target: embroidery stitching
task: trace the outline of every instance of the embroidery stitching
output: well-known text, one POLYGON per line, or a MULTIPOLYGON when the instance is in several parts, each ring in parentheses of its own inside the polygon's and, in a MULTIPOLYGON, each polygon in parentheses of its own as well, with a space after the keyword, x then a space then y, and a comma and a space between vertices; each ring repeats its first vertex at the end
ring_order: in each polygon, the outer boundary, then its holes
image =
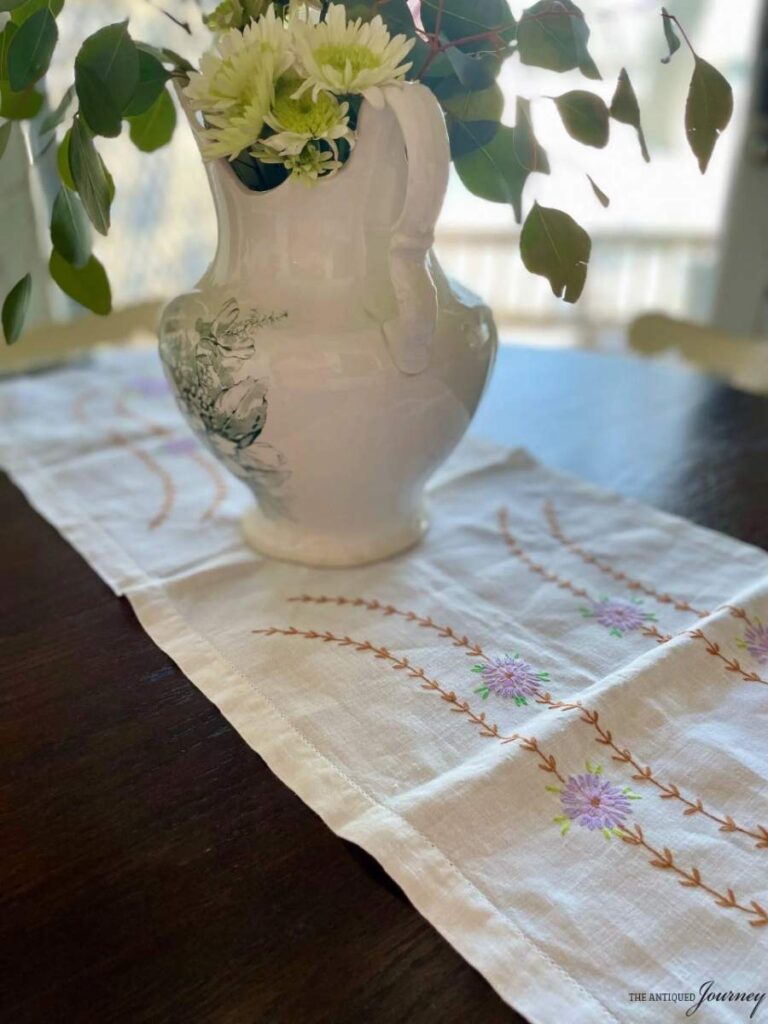
MULTIPOLYGON (((685 796, 675 784, 660 781, 649 766, 642 765, 628 748, 620 746, 615 742, 611 731, 600 724, 598 712, 586 708, 579 702, 557 701, 547 692, 539 690, 534 697, 535 702, 551 710, 578 711, 580 721, 590 726, 597 735, 596 743, 610 747, 613 752, 612 759, 620 763, 626 763, 635 770, 632 780, 649 782, 659 790, 661 798, 677 800, 685 806, 684 815, 690 816, 698 813, 721 827, 719 831, 738 833, 755 840, 755 849, 768 849, 768 829, 760 824, 751 829, 738 825, 730 815, 719 815, 707 809, 700 798, 691 799, 685 796)), ((288 598, 289 603, 298 603, 362 608, 388 617, 398 616, 408 621, 433 630, 443 639, 451 640, 453 646, 466 649, 468 655, 482 658, 488 665, 493 662, 480 645, 448 626, 438 624, 431 618, 375 600, 337 596, 303 594, 288 598)), ((484 666, 475 665, 471 671, 481 671, 484 666)), ((549 681, 548 673, 541 673, 547 679, 542 681, 549 681)))
MULTIPOLYGON (((466 715, 471 724, 478 726, 482 736, 497 739, 503 744, 516 742, 522 749, 537 754, 539 769, 554 775, 565 787, 569 782, 558 769, 555 756, 544 753, 535 737, 527 737, 517 733, 503 736, 495 723, 489 723, 484 713, 475 713, 468 702, 460 700, 454 692, 446 690, 437 680, 429 677, 423 669, 410 663, 408 658, 395 656, 388 648, 375 645, 366 640, 356 640, 348 636, 337 636, 329 631, 301 630, 294 627, 267 627, 252 630, 252 634, 268 637, 280 636, 320 641, 371 654, 374 658, 387 661, 394 671, 404 671, 410 676, 420 680, 421 688, 438 693, 442 700, 451 705, 451 711, 466 715)), ((698 887, 713 897, 717 905, 729 909, 736 909, 752 918, 749 923, 753 926, 768 925, 768 913, 755 899, 746 905, 737 900, 732 889, 728 888, 725 894, 703 882, 701 874, 696 867, 687 872, 676 863, 673 853, 667 847, 660 853, 645 840, 641 827, 637 825, 633 828, 622 829, 621 839, 632 845, 641 846, 654 855, 651 865, 670 869, 683 878, 688 887, 698 887)))

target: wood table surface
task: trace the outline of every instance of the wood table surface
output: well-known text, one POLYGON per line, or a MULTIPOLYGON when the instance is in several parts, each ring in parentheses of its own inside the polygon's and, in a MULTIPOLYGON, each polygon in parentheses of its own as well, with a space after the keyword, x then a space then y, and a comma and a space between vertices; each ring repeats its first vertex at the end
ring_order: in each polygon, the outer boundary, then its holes
MULTIPOLYGON (((522 1021, 412 907, 371 857, 336 836, 273 775, 219 713, 142 631, 126 599, 116 598, 66 542, 30 508, 18 490, 4 478, 0 484, 2 579, 0 602, 2 849, 0 856, 0 1022, 41 1024, 328 1022, 335 1024, 466 1024, 522 1021)), ((613 355, 506 348, 476 421, 475 432, 511 446, 524 445, 543 462, 768 549, 768 402, 679 370, 613 355)))

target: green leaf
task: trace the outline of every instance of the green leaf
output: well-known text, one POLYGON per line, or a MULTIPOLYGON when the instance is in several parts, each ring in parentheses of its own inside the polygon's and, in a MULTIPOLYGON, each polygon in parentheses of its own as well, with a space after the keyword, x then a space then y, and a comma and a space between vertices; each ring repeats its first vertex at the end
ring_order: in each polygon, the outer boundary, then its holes
POLYGON ((530 272, 548 278, 554 295, 571 303, 577 302, 584 286, 591 249, 590 236, 568 214, 556 209, 543 207, 535 202, 525 221, 521 232, 520 246, 523 263, 530 272))
POLYGON ((9 82, 13 91, 20 92, 40 79, 47 72, 58 38, 58 30, 54 16, 46 6, 36 12, 24 22, 14 36, 8 49, 7 60, 9 82))
POLYGON ((153 105, 160 95, 171 74, 155 56, 143 49, 137 47, 138 51, 139 71, 139 81, 136 89, 124 112, 126 117, 134 117, 144 113, 153 105))
POLYGON ((460 84, 470 90, 485 90, 493 84, 502 64, 494 55, 490 54, 471 56, 464 53, 456 47, 451 47, 444 52, 460 84))
POLYGON ((588 173, 587 177, 590 183, 592 189, 596 197, 602 206, 605 208, 609 207, 610 203, 610 199, 596 183, 588 173))
POLYGON ((0 0, 0 12, 5 12, 12 11, 28 1, 26 0, 0 0))
POLYGON ((79 113, 74 120, 68 147, 68 161, 73 182, 92 224, 101 234, 106 235, 110 225, 110 186, 105 166, 95 148, 91 134, 79 113))
POLYGON ((83 267, 91 255, 91 239, 90 226, 81 201, 77 194, 63 185, 54 201, 50 229, 51 239, 55 248, 66 261, 77 268, 83 267))
POLYGON ((580 69, 585 76, 592 79, 600 79, 600 74, 589 53, 587 46, 590 32, 580 8, 570 0, 540 0, 524 12, 518 27, 518 50, 523 64, 541 67, 558 72, 580 69))
POLYGON ((11 16, 12 20, 16 25, 20 26, 33 15, 43 8, 49 9, 54 17, 58 17, 64 5, 64 0, 24 0, 21 4, 16 5, 11 16))
POLYGON ((612 100, 609 112, 611 117, 617 121, 632 126, 636 130, 643 158, 646 162, 650 162, 650 157, 641 123, 640 112, 638 101, 626 69, 622 68, 612 100))
POLYGON ((40 133, 45 134, 54 130, 59 126, 64 119, 75 96, 75 89, 73 84, 66 91, 55 110, 44 119, 40 126, 40 133))
POLYGON ((609 137, 609 110, 600 96, 585 90, 573 90, 553 99, 566 129, 571 137, 583 144, 597 148, 605 148, 609 137))
POLYGON ((680 48, 681 44, 680 40, 675 31, 673 25, 673 20, 664 7, 662 7, 661 13, 665 38, 669 49, 669 54, 665 57, 661 58, 661 63, 668 64, 676 51, 680 48))
POLYGON ((58 148, 56 157, 58 174, 62 183, 72 190, 76 190, 76 186, 72 177, 69 154, 72 131, 70 127, 65 134, 58 148))
POLYGON ((39 112, 43 103, 43 96, 32 87, 20 92, 14 92, 7 81, 0 81, 0 116, 13 120, 26 120, 34 118, 39 112))
POLYGON ((111 310, 111 290, 105 269, 95 256, 91 256, 82 268, 73 267, 55 249, 50 256, 49 269, 52 278, 62 291, 81 305, 99 315, 107 315, 111 310))
POLYGON ((135 41, 136 50, 145 52, 153 56, 161 63, 171 64, 175 70, 187 72, 195 70, 192 64, 185 58, 181 56, 174 51, 165 47, 159 48, 147 43, 135 41))
POLYGON ((718 70, 696 55, 694 70, 689 89, 685 112, 685 121, 686 133, 690 147, 697 158, 702 175, 706 170, 719 135, 729 123, 733 109, 733 96, 730 84, 718 70))
MULTIPOLYGON (((487 200, 512 204, 518 223, 522 213, 522 193, 529 174, 537 173, 549 174, 549 163, 545 152, 538 143, 533 133, 530 116, 530 101, 518 97, 516 123, 514 129, 501 124, 490 142, 478 144, 473 151, 459 157, 456 161, 456 167, 462 181, 472 193, 487 200)), ((462 126, 469 135, 473 132, 472 121, 462 126)))
POLYGON ((140 151, 147 152, 152 152, 165 145, 171 140, 176 124, 176 112, 174 104, 167 90, 163 90, 154 103, 149 109, 139 116, 130 118, 130 138, 140 151))
POLYGON ((0 126, 0 159, 2 159, 9 141, 12 128, 12 121, 8 121, 0 126))
POLYGON ((10 44, 18 29, 12 22, 8 22, 2 32, 0 32, 0 80, 7 81, 8 75, 7 56, 10 44))
POLYGON ((32 283, 31 276, 28 272, 10 291, 5 298, 2 308, 2 325, 7 344, 12 345, 18 340, 22 332, 29 304, 32 283))
POLYGON ((451 41, 469 40, 460 44, 461 50, 467 53, 498 53, 506 49, 515 38, 517 25, 506 0, 421 0, 421 16, 426 31, 435 34, 439 30, 440 36, 451 41), (438 25, 439 10, 443 11, 438 25), (485 35, 485 38, 470 38, 485 35))
POLYGON ((446 115, 446 120, 453 159, 471 152, 490 142, 498 131, 504 104, 503 92, 495 82, 492 87, 481 91, 470 91, 463 88, 455 88, 446 96, 440 99, 446 115))
POLYGON ((439 98, 444 111, 461 121, 499 121, 502 115, 504 106, 504 96, 500 87, 494 82, 492 86, 482 91, 467 90, 462 88, 455 88, 439 98))
POLYGON ((139 82, 139 59, 138 52, 129 35, 126 21, 108 26, 98 31, 85 40, 75 59, 75 84, 82 115, 93 133, 114 138, 120 134, 122 117, 131 100, 139 82))

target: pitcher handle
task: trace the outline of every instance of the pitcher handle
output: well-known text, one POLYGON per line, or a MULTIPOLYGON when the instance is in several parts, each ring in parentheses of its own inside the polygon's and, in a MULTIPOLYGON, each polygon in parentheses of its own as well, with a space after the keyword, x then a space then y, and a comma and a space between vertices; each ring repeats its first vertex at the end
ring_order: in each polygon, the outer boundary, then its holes
POLYGON ((389 258, 391 278, 398 307, 398 316, 383 323, 383 330, 395 365, 406 374, 421 373, 428 366, 438 315, 437 291, 428 264, 428 255, 434 240, 434 229, 442 207, 448 183, 450 152, 444 117, 434 96, 428 88, 417 83, 391 85, 383 89, 386 101, 398 121, 404 139, 408 162, 407 188, 403 209, 393 228, 389 258))

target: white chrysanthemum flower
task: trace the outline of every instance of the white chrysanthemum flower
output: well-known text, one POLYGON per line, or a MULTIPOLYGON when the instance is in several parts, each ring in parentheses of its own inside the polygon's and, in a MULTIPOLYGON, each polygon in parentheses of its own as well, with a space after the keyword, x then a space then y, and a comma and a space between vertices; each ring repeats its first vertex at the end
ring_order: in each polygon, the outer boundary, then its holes
POLYGON ((342 164, 331 151, 321 149, 310 141, 299 154, 279 154, 260 143, 254 152, 263 163, 282 164, 289 172, 291 177, 310 183, 316 182, 319 178, 333 175, 341 168, 342 164))
POLYGON ((207 114, 252 105, 251 94, 254 89, 258 90, 266 66, 275 79, 291 65, 292 59, 289 47, 290 37, 281 19, 276 16, 274 6, 269 11, 242 31, 231 29, 220 37, 213 52, 202 55, 199 73, 192 74, 184 92, 192 107, 207 114))
POLYGON ((265 119, 267 125, 276 133, 261 141, 279 153, 295 156, 300 154, 308 142, 322 140, 329 143, 334 155, 338 156, 337 141, 344 139, 352 146, 354 142, 354 134, 349 124, 349 103, 341 103, 330 93, 322 91, 314 98, 307 92, 296 98, 295 94, 300 81, 295 75, 285 75, 277 84, 272 109, 265 119))
POLYGON ((322 89, 338 94, 361 93, 378 106, 382 103, 378 87, 402 80, 412 64, 402 63, 416 41, 403 35, 391 37, 381 17, 377 15, 369 22, 347 20, 345 7, 333 3, 329 8, 325 20, 317 25, 295 20, 291 24, 295 50, 306 80, 298 91, 298 95, 311 88, 315 98, 322 89))

